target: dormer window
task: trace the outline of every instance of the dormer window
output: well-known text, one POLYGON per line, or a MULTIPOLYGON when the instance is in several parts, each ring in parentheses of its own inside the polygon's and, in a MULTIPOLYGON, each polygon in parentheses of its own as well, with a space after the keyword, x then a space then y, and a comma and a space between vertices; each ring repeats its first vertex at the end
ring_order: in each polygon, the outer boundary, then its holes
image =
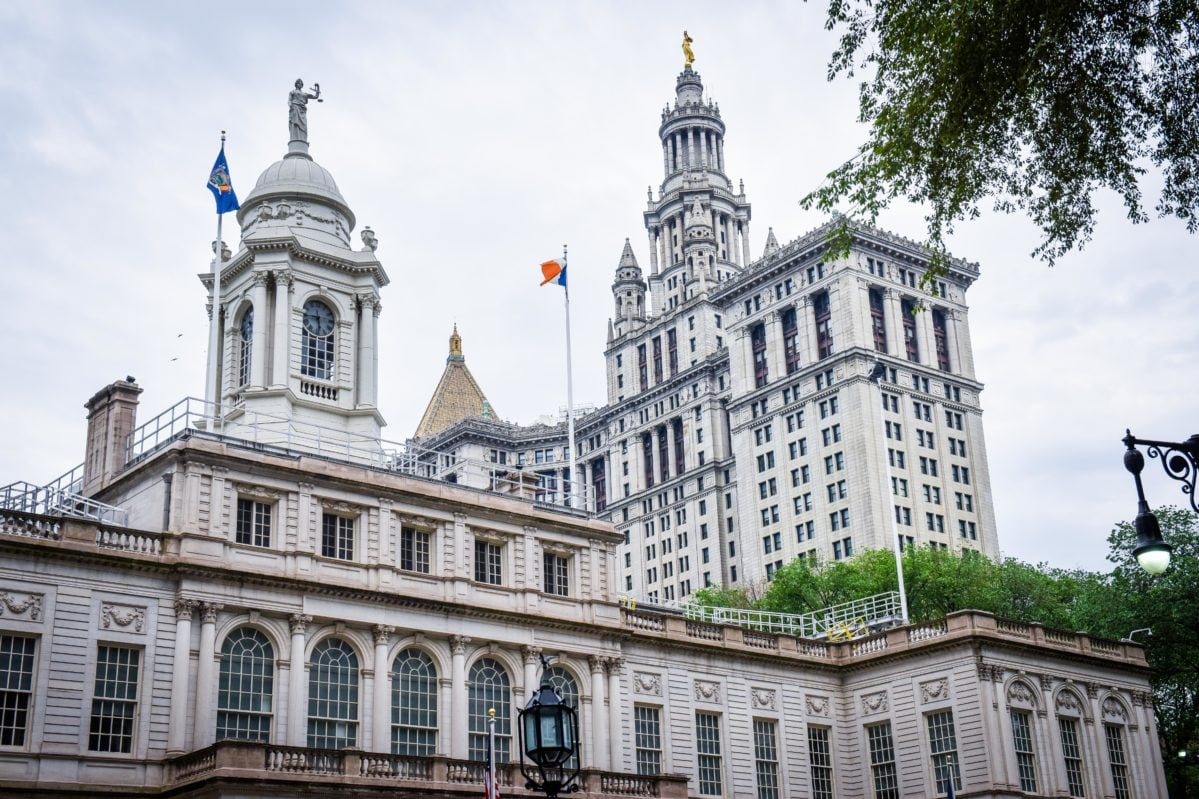
POLYGON ((334 352, 333 332, 334 328, 334 314, 327 305, 318 300, 309 300, 303 307, 303 326, 301 348, 301 372, 303 376, 327 380, 332 380, 334 352))

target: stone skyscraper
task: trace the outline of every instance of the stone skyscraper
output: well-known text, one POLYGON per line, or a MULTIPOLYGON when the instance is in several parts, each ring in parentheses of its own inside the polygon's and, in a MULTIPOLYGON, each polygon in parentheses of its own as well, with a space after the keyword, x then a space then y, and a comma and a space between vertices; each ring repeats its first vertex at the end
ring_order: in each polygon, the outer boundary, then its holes
MULTIPOLYGON (((795 556, 834 560, 899 541, 999 555, 979 403, 982 386, 975 376, 964 295, 979 273, 978 265, 954 258, 928 291, 921 283, 931 255, 916 242, 851 221, 849 255, 831 257, 828 240, 836 219, 781 246, 770 229, 761 258, 752 261, 749 252, 751 208, 742 185, 734 189, 726 168, 725 125, 717 105, 705 97, 700 75, 688 67, 677 77, 675 102, 663 110, 659 129, 664 175, 656 197, 651 189, 644 217, 648 235, 648 277, 626 239, 612 285, 614 308, 606 347, 607 405, 578 418, 579 475, 589 507, 610 519, 623 535, 618 582, 623 590, 650 600, 679 600, 706 584, 742 585, 766 579, 795 556), (877 362, 884 369, 880 386, 868 379, 877 362)), ((517 463, 534 474, 538 498, 557 499, 567 483, 565 424, 524 427, 473 415, 420 442, 454 457, 457 479, 480 486, 517 463)))

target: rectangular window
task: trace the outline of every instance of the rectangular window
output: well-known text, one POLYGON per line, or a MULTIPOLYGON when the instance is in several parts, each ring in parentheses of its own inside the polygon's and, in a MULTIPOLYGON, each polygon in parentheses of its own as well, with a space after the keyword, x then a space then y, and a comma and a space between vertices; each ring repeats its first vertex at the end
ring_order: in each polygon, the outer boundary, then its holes
POLYGON ((915 319, 916 307, 911 299, 902 299, 901 306, 906 356, 910 362, 919 362, 919 353, 916 335, 916 324, 915 319))
POLYGON ((699 794, 706 796, 722 796, 722 759, 719 724, 720 716, 710 713, 696 712, 696 736, 698 760, 698 774, 699 794))
POLYGON ((322 545, 321 554, 325 557, 349 560, 354 559, 354 519, 328 513, 324 513, 322 519, 322 545))
POLYGON ((751 339, 755 384, 756 389, 765 386, 769 378, 768 370, 767 349, 765 326, 760 323, 751 328, 751 339))
POLYGON ((638 366, 639 386, 641 391, 645 391, 648 387, 647 353, 645 344, 640 344, 637 349, 638 359, 638 366))
POLYGON ((961 790, 960 772, 956 749, 956 737, 952 711, 948 710, 927 715, 927 723, 930 749, 935 781, 935 793, 947 794, 951 779, 955 793, 961 790))
POLYGON ((754 720, 753 725, 755 766, 757 793, 757 799, 778 799, 780 794, 779 787, 779 764, 776 727, 775 722, 763 720, 754 720))
POLYGON ((271 522, 273 505, 255 501, 251 499, 239 498, 237 502, 236 540, 238 544, 266 547, 271 546, 271 522))
POLYGON ((404 526, 401 529, 401 549, 400 568, 404 570, 430 574, 430 533, 410 527, 404 526))
POLYGON ((31 702, 36 638, 4 634, 0 636, 0 746, 23 747, 26 743, 29 721, 29 710, 31 702))
POLYGON ((883 353, 887 352, 887 341, 882 290, 874 288, 869 290, 869 300, 872 324, 873 341, 875 350, 883 353))
POLYGON ((1071 718, 1059 717, 1058 722, 1069 793, 1070 797, 1085 797, 1085 792, 1083 774, 1083 767, 1082 752, 1079 741, 1077 721, 1071 718))
POLYGON ((812 301, 815 325, 816 326, 818 357, 822 359, 830 356, 834 350, 834 346, 831 328, 831 306, 828 292, 819 292, 813 296, 812 301))
POLYGON ((1130 799, 1131 795, 1128 768, 1125 752, 1123 729, 1120 725, 1104 724, 1104 731, 1113 785, 1116 799, 1130 799))
POLYGON ((653 371, 655 383, 661 383, 663 378, 662 343, 660 337, 654 337, 652 340, 653 356, 653 371))
POLYGON ((800 354, 798 336, 797 315, 794 308, 789 308, 782 313, 782 331, 784 347, 785 367, 786 374, 792 374, 798 371, 800 367, 800 354))
POLYGON ((871 772, 875 799, 899 799, 899 792, 893 742, 890 721, 866 727, 869 748, 871 772))
POLYGON ((569 558, 547 552, 543 554, 544 589, 546 593, 564 596, 569 595, 569 558))
POLYGON ((1016 757, 1021 790, 1026 792, 1033 793, 1037 792, 1036 759, 1032 741, 1030 713, 1022 710, 1011 709, 1010 714, 1013 736, 1013 741, 1016 757))
POLYGON ((475 581, 497 585, 502 584, 502 559, 503 549, 501 545, 481 540, 475 540, 475 581))
POLYGON ((829 728, 809 725, 808 730, 809 759, 811 783, 811 793, 812 799, 833 799, 832 759, 831 754, 829 728))
POLYGON ((678 363, 677 340, 676 330, 673 328, 667 331, 668 347, 668 360, 669 372, 671 376, 677 374, 678 370, 678 363))
POLYGON ((656 775, 661 773, 661 728, 659 708, 636 705, 634 709, 636 761, 638 775, 656 775))
POLYGON ((947 326, 946 311, 935 308, 932 312, 932 321, 938 368, 944 371, 950 370, 947 338, 947 326))
POLYGON ((89 751, 102 752, 131 753, 137 709, 140 657, 141 650, 98 644, 93 700, 90 720, 89 751))

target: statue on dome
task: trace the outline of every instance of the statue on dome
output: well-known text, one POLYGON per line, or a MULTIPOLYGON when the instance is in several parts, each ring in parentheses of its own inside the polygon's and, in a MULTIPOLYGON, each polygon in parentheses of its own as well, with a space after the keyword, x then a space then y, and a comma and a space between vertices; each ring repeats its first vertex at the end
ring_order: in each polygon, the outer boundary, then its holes
POLYGON ((304 83, 299 78, 295 82, 295 89, 289 93, 289 129, 291 141, 307 142, 307 103, 310 98, 319 102, 323 102, 320 96, 319 83, 314 83, 312 92, 307 92, 303 90, 304 83))
POLYGON ((691 46, 693 40, 685 29, 683 38, 682 47, 685 59, 685 68, 690 69, 692 64, 695 60, 695 56, 691 46))

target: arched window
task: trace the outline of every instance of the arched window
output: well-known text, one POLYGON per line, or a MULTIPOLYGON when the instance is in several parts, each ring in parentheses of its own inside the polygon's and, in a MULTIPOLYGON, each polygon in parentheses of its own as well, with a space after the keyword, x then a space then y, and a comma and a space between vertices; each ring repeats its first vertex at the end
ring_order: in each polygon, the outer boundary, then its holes
MULTIPOLYGON (((581 713, 578 686, 572 675, 565 669, 559 666, 551 666, 545 670, 544 678, 559 694, 564 704, 573 708, 576 712, 581 713)), ((578 754, 576 746, 576 751, 567 764, 567 768, 572 769, 578 764, 578 754)), ((592 713, 605 712, 602 707, 593 707, 592 713)), ((583 721, 579 718, 580 726, 583 721)))
POLYGON ((469 759, 483 762, 487 758, 488 720, 488 709, 495 709, 496 762, 509 762, 511 738, 511 690, 509 677, 503 666, 493 659, 485 658, 476 662, 470 669, 468 681, 469 707, 469 759))
POLYGON ((307 747, 328 749, 351 748, 357 745, 359 666, 358 659, 349 644, 342 640, 334 638, 323 641, 313 650, 309 678, 309 697, 307 747))
POLYGON ((334 314, 326 304, 318 300, 308 300, 303 308, 301 355, 301 375, 328 380, 333 378, 334 346, 334 314))
POLYGON ((233 739, 269 742, 273 707, 274 650, 270 643, 262 633, 250 628, 238 628, 226 638, 221 649, 219 681, 216 740, 233 739))
POLYGON ((243 386, 249 384, 251 377, 252 344, 254 311, 252 306, 245 311, 239 328, 240 334, 239 338, 238 385, 243 386))
POLYGON ((392 752, 399 755, 416 756, 429 756, 435 753, 437 738, 437 671, 432 661, 425 653, 415 649, 408 649, 401 652, 394 661, 392 671, 392 752))

